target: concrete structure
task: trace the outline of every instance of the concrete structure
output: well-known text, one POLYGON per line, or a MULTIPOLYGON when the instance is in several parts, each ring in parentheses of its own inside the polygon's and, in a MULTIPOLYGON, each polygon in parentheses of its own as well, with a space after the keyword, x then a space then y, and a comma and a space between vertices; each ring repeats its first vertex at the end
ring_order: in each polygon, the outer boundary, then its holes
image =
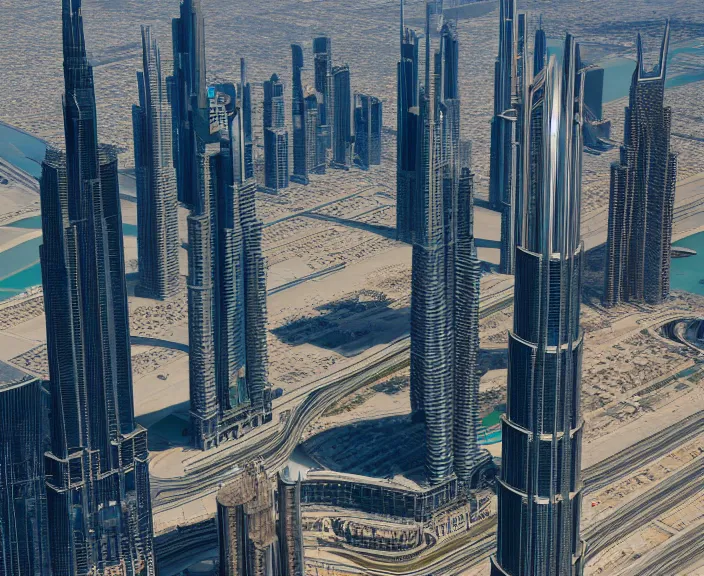
POLYGON ((356 94, 354 115, 355 125, 354 156, 355 163, 363 169, 367 169, 372 165, 381 165, 381 159, 382 102, 376 97, 363 94, 356 94))
POLYGON ((668 21, 664 34, 658 64, 648 73, 644 67, 641 37, 637 39, 638 59, 631 86, 629 105, 626 111, 624 144, 621 148, 620 162, 612 165, 603 303, 607 306, 614 306, 623 301, 659 304, 668 297, 670 289, 670 259, 674 202, 677 173, 677 157, 670 146, 671 109, 664 106, 664 97, 670 29, 668 21))
POLYGON ((62 13, 65 84, 64 104, 66 156, 49 148, 43 166, 41 193, 43 243, 40 249, 51 391, 51 449, 45 460, 52 569, 54 576, 77 576, 120 573, 129 576, 154 574, 151 497, 149 487, 147 433, 134 420, 130 341, 122 227, 116 153, 112 148, 99 146, 92 68, 86 55, 80 1, 64 0, 62 13))
POLYGON ((303 542, 301 515, 301 482, 291 482, 279 476, 276 491, 260 460, 248 463, 233 481, 217 493, 217 518, 221 576, 304 576, 303 542))
MULTIPOLYGON (((492 207, 501 211, 502 217, 500 268, 501 273, 511 274, 514 272, 514 264, 517 230, 520 225, 516 206, 517 192, 522 186, 520 179, 522 172, 521 166, 523 155, 520 149, 520 140, 523 96, 527 74, 526 65, 526 23, 524 14, 517 14, 515 0, 501 0, 500 7, 499 55, 495 65, 494 112, 491 129, 490 182, 489 200, 492 207)), ((538 38, 538 47, 542 52, 542 46, 538 38)))
POLYGON ((179 17, 172 20, 172 35, 174 70, 173 76, 170 80, 173 115, 173 123, 174 163, 177 177, 179 201, 191 207, 195 202, 198 189, 196 159, 197 155, 195 130, 196 116, 209 108, 205 91, 206 75, 205 36, 204 21, 199 0, 181 0, 179 17))
POLYGON ((44 438, 46 433, 44 420, 46 403, 41 381, 0 361, 0 573, 4 576, 50 576, 51 572, 44 470, 44 438))
POLYGON ((397 239, 409 243, 412 239, 415 220, 413 200, 416 194, 417 185, 418 133, 419 58, 418 53, 419 44, 415 31, 405 28, 404 17, 404 2, 401 0, 400 39, 401 52, 397 70, 397 166, 396 217, 397 239))
POLYGON ((173 166, 172 131, 172 112, 169 105, 166 79, 162 71, 160 50, 150 27, 142 27, 143 71, 137 73, 140 105, 134 105, 132 110, 135 152, 135 171, 137 183, 139 283, 135 290, 138 295, 160 299, 166 299, 176 294, 180 287, 179 262, 178 204, 176 176, 173 166))
POLYGON ((536 575, 581 576, 585 544, 579 538, 583 483, 581 477, 581 441, 584 422, 580 406, 583 334, 579 324, 583 259, 583 246, 580 236, 581 175, 582 171, 583 77, 577 43, 568 35, 565 45, 563 68, 553 55, 546 68, 537 75, 526 95, 526 121, 523 136, 527 156, 536 160, 525 163, 524 226, 517 251, 514 296, 514 329, 509 335, 509 365, 506 415, 502 417, 502 467, 497 484, 498 508, 497 554, 492 560, 492 576, 531 576, 536 575))
POLYGON ((284 127, 285 116, 284 107, 284 85, 274 73, 269 80, 264 82, 264 101, 263 116, 264 138, 265 170, 265 187, 272 192, 288 187, 289 178, 288 153, 288 133, 284 127))

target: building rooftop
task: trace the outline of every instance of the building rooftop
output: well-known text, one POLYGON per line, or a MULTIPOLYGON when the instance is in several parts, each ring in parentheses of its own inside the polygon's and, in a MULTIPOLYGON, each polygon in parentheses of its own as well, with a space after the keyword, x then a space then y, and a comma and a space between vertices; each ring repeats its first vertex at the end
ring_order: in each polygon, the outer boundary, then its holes
POLYGON ((10 365, 0 361, 0 391, 10 388, 27 381, 35 379, 36 378, 10 365))

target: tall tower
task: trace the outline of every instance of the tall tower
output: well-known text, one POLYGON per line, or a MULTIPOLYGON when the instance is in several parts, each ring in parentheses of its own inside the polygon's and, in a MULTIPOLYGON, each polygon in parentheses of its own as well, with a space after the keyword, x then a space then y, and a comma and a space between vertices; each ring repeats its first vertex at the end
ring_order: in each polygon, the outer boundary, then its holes
POLYGON ((308 140, 306 130, 306 115, 307 111, 304 99, 304 94, 301 76, 301 71, 304 65, 303 48, 297 44, 292 44, 292 114, 293 136, 293 171, 291 179, 308 185, 308 173, 306 160, 308 147, 315 146, 315 139, 308 140))
POLYGON ((352 159, 352 98, 349 65, 334 66, 331 73, 332 80, 333 102, 333 127, 332 131, 333 147, 333 165, 339 168, 349 169, 352 159))
POLYGON ((381 137, 382 115, 382 103, 378 98, 364 94, 356 94, 354 115, 355 123, 355 139, 354 143, 355 161, 361 168, 366 170, 372 165, 379 165, 381 161, 381 137))
POLYGON ((273 74, 269 80, 264 82, 264 100, 263 115, 264 137, 265 169, 265 187, 269 190, 276 192, 280 189, 288 187, 289 178, 288 167, 288 133, 284 127, 285 116, 284 107, 284 86, 277 75, 273 74))
MULTIPOLYGON (((479 282, 480 274, 473 234, 473 178, 469 166, 469 155, 460 154, 460 100, 457 80, 458 54, 457 36, 453 26, 445 23, 442 28, 439 49, 433 53, 433 58, 426 56, 426 86, 420 89, 417 189, 413 202, 414 213, 411 318, 411 406, 416 417, 424 419, 426 429, 426 474, 430 484, 442 483, 456 475, 464 484, 469 484, 483 456, 477 445, 477 408, 479 379, 477 374, 479 282), (432 78, 430 71, 431 60, 433 64, 432 78)), ((430 54, 429 31, 431 20, 429 12, 426 22, 426 55, 430 54)))
POLYGON ((582 574, 584 545, 579 536, 582 494, 581 463, 581 441, 583 426, 580 401, 583 334, 579 324, 583 258, 583 245, 580 238, 580 213, 583 137, 583 83, 578 46, 569 34, 565 44, 563 67, 553 56, 531 85, 526 96, 526 123, 523 136, 528 160, 524 167, 525 177, 524 226, 517 250, 516 262, 514 327, 509 337, 509 358, 507 412, 502 421, 503 446, 501 475, 497 483, 499 508, 496 557, 492 558, 492 576, 578 576, 582 574))
POLYGON ((200 174, 199 201, 189 219, 189 333, 192 342, 191 367, 191 416, 194 445, 201 449, 208 449, 228 439, 238 437, 244 430, 271 419, 271 395, 267 377, 268 360, 266 338, 266 266, 261 247, 261 223, 256 216, 255 205, 256 181, 246 175, 245 113, 237 105, 234 84, 221 84, 210 88, 210 124, 197 124, 200 174))
POLYGON ((51 576, 51 567, 49 553, 49 525, 47 516, 44 468, 44 431, 43 419, 45 407, 44 394, 40 380, 22 372, 0 361, 0 569, 4 576, 51 576))
POLYGON ((621 148, 621 160, 611 166, 611 183, 603 301, 606 306, 614 306, 622 301, 647 302, 656 305, 668 297, 670 288, 670 260, 674 201, 677 172, 677 157, 670 145, 671 121, 672 109, 664 106, 664 96, 670 29, 668 20, 665 30, 658 63, 651 72, 644 69, 641 37, 637 38, 638 58, 631 85, 629 105, 626 111, 624 144, 621 148))
POLYGON ((319 111, 319 120, 322 132, 325 138, 325 146, 328 151, 331 148, 332 142, 331 136, 332 130, 332 117, 333 113, 332 92, 332 56, 331 39, 328 37, 318 37, 313 40, 315 89, 321 96, 321 100, 319 111))
POLYGON ((242 57, 240 62, 241 68, 241 72, 239 88, 239 93, 240 97, 239 104, 242 116, 242 126, 244 142, 244 178, 248 180, 254 177, 253 137, 252 132, 251 105, 251 87, 247 79, 247 69, 245 59, 242 57))
POLYGON ((49 149, 43 164, 41 191, 43 243, 40 249, 45 304, 52 411, 51 448, 46 457, 47 495, 52 567, 54 576, 75 576, 112 573, 119 569, 125 575, 154 574, 151 504, 149 486, 147 432, 135 423, 134 413, 127 296, 116 154, 113 149, 98 145, 93 72, 86 55, 80 1, 64 0, 62 6, 65 91, 64 104, 66 155, 49 149))
POLYGON ((176 178, 173 166, 172 135, 172 118, 168 100, 166 79, 162 72, 160 51, 150 27, 142 27, 143 71, 137 73, 140 104, 132 106, 135 158, 135 168, 137 179, 139 282, 136 293, 143 296, 165 299, 175 295, 180 288, 179 262, 178 203, 176 178))
POLYGON ((397 99, 397 239, 408 243, 412 241, 413 228, 415 220, 413 200, 417 193, 417 172, 416 165, 418 154, 418 138, 419 52, 418 38, 413 30, 405 28, 404 17, 404 1, 401 0, 400 39, 400 59, 398 64, 397 99))
POLYGON ((526 26, 524 14, 517 14, 515 0, 500 0, 499 55, 495 65, 495 73, 494 116, 492 120, 490 166, 490 205, 502 212, 500 272, 513 275, 516 240, 516 215, 517 191, 521 187, 520 181, 522 155, 520 151, 520 119, 526 77, 525 62, 526 44, 525 40, 526 26))
POLYGON ((180 17, 172 20, 172 38, 174 58, 174 73, 171 81, 172 89, 174 157, 178 186, 178 199, 191 207, 195 203, 198 186, 196 179, 198 170, 195 164, 197 156, 195 128, 196 115, 204 109, 207 113, 206 76, 205 38, 204 22, 199 0, 181 0, 180 9, 180 17))

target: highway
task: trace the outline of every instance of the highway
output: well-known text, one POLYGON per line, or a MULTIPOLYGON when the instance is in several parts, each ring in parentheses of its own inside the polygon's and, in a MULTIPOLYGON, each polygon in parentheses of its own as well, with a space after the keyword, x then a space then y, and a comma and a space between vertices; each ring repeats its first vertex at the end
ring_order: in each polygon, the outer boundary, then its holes
POLYGON ((638 469, 668 453, 675 444, 683 445, 701 433, 704 428, 704 411, 700 411, 663 430, 638 442, 622 452, 616 454, 592 466, 584 471, 585 494, 593 493, 613 483, 616 479, 624 477, 638 469))
MULTIPOLYGON (((239 446, 235 445, 218 459, 182 477, 162 478, 152 475, 151 484, 153 510, 157 513, 177 507, 184 503, 204 496, 218 489, 220 485, 237 474, 239 464, 257 457, 263 457, 268 470, 275 471, 283 467, 300 440, 304 429, 328 408, 355 391, 409 365, 410 337, 404 337, 365 361, 360 362, 349 369, 340 371, 339 375, 326 376, 306 394, 302 401, 292 406, 291 413, 283 428, 277 428, 274 433, 250 441, 245 437, 239 446)), ((493 301, 480 310, 480 317, 486 317, 512 304, 513 298, 512 289, 508 289, 495 296, 493 301)), ((287 401, 292 403, 298 397, 294 395, 287 401)))
POLYGON ((686 500, 704 489, 702 482, 702 475, 704 471, 704 456, 700 455, 690 463, 618 509, 604 520, 594 522, 588 529, 583 531, 583 537, 587 543, 586 561, 588 561, 600 552, 623 539, 629 534, 634 532, 641 526, 651 521, 672 508, 674 501, 681 502, 686 500))

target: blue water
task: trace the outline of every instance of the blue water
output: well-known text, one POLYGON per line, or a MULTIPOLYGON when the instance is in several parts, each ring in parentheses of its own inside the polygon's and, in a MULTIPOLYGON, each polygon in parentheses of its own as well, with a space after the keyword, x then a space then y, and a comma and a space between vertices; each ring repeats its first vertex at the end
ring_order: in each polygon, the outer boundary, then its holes
POLYGON ((690 236, 674 243, 675 246, 680 246, 693 249, 697 251, 697 255, 684 258, 673 258, 671 262, 671 274, 670 278, 672 290, 680 290, 694 293, 704 295, 704 284, 700 283, 704 280, 704 232, 690 236))
POLYGON ((37 178, 41 177, 41 162, 43 161, 46 149, 46 144, 42 140, 22 132, 5 124, 0 123, 0 157, 24 171, 37 178))
MULTIPOLYGON (((29 288, 41 284, 41 269, 39 261, 39 247, 42 242, 42 238, 38 237, 0 253, 0 302, 23 292, 29 288)), ((28 229, 41 229, 41 216, 34 216, 6 225, 10 227, 28 229)), ((137 225, 124 223, 123 232, 125 236, 137 236, 137 225)))

